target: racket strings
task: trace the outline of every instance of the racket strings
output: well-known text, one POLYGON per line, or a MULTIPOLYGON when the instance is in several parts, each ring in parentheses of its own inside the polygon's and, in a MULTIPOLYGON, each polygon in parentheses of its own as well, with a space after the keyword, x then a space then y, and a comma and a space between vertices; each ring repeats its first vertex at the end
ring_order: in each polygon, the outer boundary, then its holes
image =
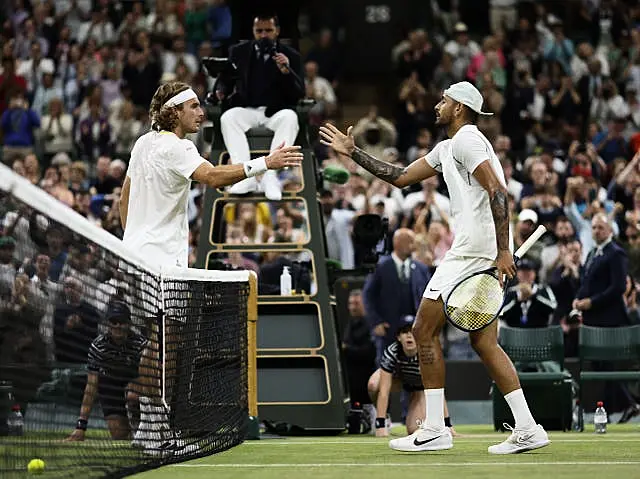
POLYGON ((446 311, 450 321, 459 328, 469 331, 479 330, 491 323, 495 318, 500 310, 503 300, 503 290, 495 275, 488 273, 483 273, 468 278, 453 290, 447 301, 446 311))

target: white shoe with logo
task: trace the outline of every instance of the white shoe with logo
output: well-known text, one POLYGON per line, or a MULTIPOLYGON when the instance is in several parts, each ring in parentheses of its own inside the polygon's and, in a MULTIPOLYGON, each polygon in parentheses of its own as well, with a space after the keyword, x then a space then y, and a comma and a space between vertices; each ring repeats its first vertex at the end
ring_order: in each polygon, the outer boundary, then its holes
POLYGON ((515 429, 504 423, 504 427, 512 432, 508 438, 500 444, 489 446, 488 452, 492 454, 511 454, 524 452, 533 450, 547 446, 550 442, 547 434, 543 427, 539 424, 528 430, 519 429, 515 429))
POLYGON ((414 433, 408 436, 398 439, 394 439, 389 442, 389 447, 394 450, 406 452, 415 452, 445 450, 453 447, 453 440, 449 429, 445 427, 441 430, 434 429, 422 423, 414 433))

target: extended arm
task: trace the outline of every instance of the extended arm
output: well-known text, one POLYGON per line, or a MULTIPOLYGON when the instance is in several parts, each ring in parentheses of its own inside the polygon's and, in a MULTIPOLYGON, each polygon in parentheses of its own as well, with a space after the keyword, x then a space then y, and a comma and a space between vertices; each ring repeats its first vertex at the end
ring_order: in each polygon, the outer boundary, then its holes
POLYGON ((376 403, 376 414, 378 418, 386 418, 388 408, 390 391, 391 391, 392 381, 393 378, 391 373, 381 369, 379 382, 378 393, 376 403))
POLYGON ((376 158, 360 148, 356 147, 350 157, 358 164, 375 176, 399 188, 402 188, 419 182, 430 177, 437 175, 437 171, 428 164, 422 156, 406 167, 391 164, 376 158))
POLYGON ((87 381, 84 392, 79 418, 77 427, 67 440, 72 441, 83 441, 85 437, 85 432, 88 420, 97 394, 98 384, 98 376, 97 372, 92 372, 90 371, 87 376, 87 381), (83 422, 83 426, 81 427, 81 422, 83 422))

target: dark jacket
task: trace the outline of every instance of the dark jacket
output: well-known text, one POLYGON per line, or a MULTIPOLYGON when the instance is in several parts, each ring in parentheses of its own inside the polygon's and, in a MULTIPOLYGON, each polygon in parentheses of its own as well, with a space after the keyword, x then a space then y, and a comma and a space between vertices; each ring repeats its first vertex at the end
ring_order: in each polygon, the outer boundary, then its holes
MULTIPOLYGON (((266 110, 265 114, 268 118, 278 111, 287 108, 295 108, 300 99, 304 98, 305 90, 300 55, 297 51, 283 44, 278 43, 276 48, 278 52, 288 57, 290 73, 284 74, 279 71, 273 58, 267 61, 267 66, 272 74, 269 83, 266 87, 265 102, 266 110)), ((225 107, 244 107, 249 106, 250 95, 249 90, 251 82, 250 78, 254 65, 258 60, 255 41, 246 41, 233 46, 229 52, 229 61, 234 65, 236 70, 234 79, 230 71, 226 71, 221 74, 216 85, 216 90, 223 91, 228 98, 225 107)))
POLYGON ((367 315, 373 328, 379 324, 387 322, 391 326, 387 329, 386 344, 392 343, 396 338, 396 330, 403 322, 404 316, 409 315, 415 316, 425 288, 431 276, 427 267, 419 262, 411 261, 409 282, 411 297, 410 302, 406 302, 399 291, 403 286, 399 277, 397 268, 392 256, 386 256, 381 259, 376 268, 375 272, 368 277, 363 290, 363 299, 367 315))
POLYGON ((526 301, 518 300, 517 293, 518 286, 508 288, 502 313, 502 317, 509 327, 532 328, 536 328, 545 327, 549 324, 551 315, 556 308, 558 303, 550 287, 534 284, 532 296, 526 301))
POLYGON ((576 295, 578 299, 590 298, 592 305, 590 309, 583 312, 583 323, 588 326, 611 327, 627 325, 627 315, 623 297, 626 286, 626 279, 628 268, 627 256, 624 250, 619 245, 612 241, 604 247, 601 254, 595 254, 596 247, 589 254, 581 280, 581 285, 576 295))

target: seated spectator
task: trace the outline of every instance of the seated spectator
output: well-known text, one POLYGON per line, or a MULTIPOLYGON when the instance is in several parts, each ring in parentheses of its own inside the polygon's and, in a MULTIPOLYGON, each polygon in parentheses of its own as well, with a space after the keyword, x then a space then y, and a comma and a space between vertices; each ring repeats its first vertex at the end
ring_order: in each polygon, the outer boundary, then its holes
POLYGON ((47 114, 43 116, 41 127, 44 143, 45 163, 48 163, 55 154, 62 152, 69 154, 73 151, 73 117, 63 110, 63 104, 60 98, 57 97, 50 100, 47 114))
POLYGON ((116 181, 118 185, 123 185, 127 168, 126 163, 120 159, 115 159, 111 161, 109 168, 109 175, 116 181))
POLYGON ((572 40, 566 38, 562 22, 558 19, 555 19, 555 21, 549 25, 552 31, 553 36, 547 39, 543 46, 544 50, 544 58, 548 61, 556 61, 561 64, 565 72, 571 75, 571 67, 570 63, 574 52, 574 46, 572 40))
POLYGON ((419 131, 414 145, 410 147, 407 151, 406 156, 406 161, 409 165, 411 163, 420 157, 426 155, 431 148, 433 140, 430 130, 426 128, 419 129, 419 131))
POLYGON ((85 300, 84 286, 78 279, 69 276, 64 281, 62 298, 56 306, 54 313, 54 338, 56 357, 57 362, 76 363, 85 364, 91 343, 98 333, 99 317, 98 311, 85 300))
POLYGON ((113 105, 119 105, 122 98, 122 91, 121 93, 122 81, 118 66, 115 62, 111 62, 106 65, 106 76, 100 83, 103 94, 102 95, 102 107, 104 111, 111 113, 113 105))
POLYGON ((91 98, 89 102, 90 115, 80 122, 76 136, 76 141, 81 153, 83 159, 89 162, 102 155, 109 155, 111 148, 111 129, 109 124, 101 109, 101 104, 99 99, 91 98))
POLYGON ((551 289, 537 282, 536 277, 537 264, 531 260, 524 258, 518 263, 517 284, 508 288, 505 299, 505 305, 502 310, 501 315, 506 324, 511 327, 528 328, 539 328, 548 326, 551 315, 557 307, 557 301, 551 289))
POLYGON ((8 109, 3 112, 1 119, 1 124, 3 135, 3 157, 4 161, 8 161, 16 154, 26 155, 32 152, 35 144, 34 135, 35 129, 40 126, 40 119, 36 113, 30 108, 22 92, 15 92, 10 100, 8 109))
POLYGON ((475 84, 479 74, 482 72, 488 57, 488 56, 497 55, 497 63, 500 67, 504 67, 506 65, 506 61, 497 41, 495 37, 491 36, 487 36, 483 42, 482 51, 478 52, 472 59, 467 70, 466 75, 467 79, 475 84))
POLYGON ((572 224, 566 216, 559 216, 555 222, 553 229, 553 243, 544 246, 541 253, 541 265, 539 273, 539 278, 542 283, 546 283, 549 276, 564 260, 560 253, 561 250, 566 248, 569 242, 575 238, 575 230, 572 224))
POLYGON ((232 34, 232 23, 231 12, 226 0, 212 0, 208 13, 208 22, 210 34, 210 38, 212 46, 219 51, 225 51, 232 34))
POLYGON ((621 117, 616 116, 613 120, 609 122, 608 127, 595 135, 592 142, 596 148, 597 152, 607 165, 611 164, 617 157, 629 157, 629 145, 623 135, 624 127, 625 129, 626 119, 621 117))
MULTIPOLYGON (((293 110, 304 94, 304 86, 299 52, 277 41, 280 29, 277 16, 259 16, 254 19, 253 29, 254 41, 237 44, 229 50, 229 59, 237 68, 238 78, 234 85, 231 78, 221 75, 216 88, 218 98, 225 101, 231 108, 224 112, 220 120, 223 138, 233 163, 245 163, 251 159, 246 131, 252 127, 263 126, 273 131, 274 135, 271 145, 271 151, 283 143, 291 145, 295 142, 299 129, 297 113, 293 110)), ((264 174, 259 183, 255 177, 248 178, 230 187, 228 191, 233 194, 241 194, 256 191, 259 185, 269 200, 280 200, 282 195, 276 172, 270 170, 264 174)))
POLYGON ((310 61, 315 62, 318 66, 318 75, 328 81, 334 90, 338 89, 340 80, 340 76, 342 72, 342 56, 340 46, 336 42, 332 30, 328 28, 321 29, 318 41, 309 51, 307 55, 306 62, 310 61))
POLYGON ((328 252, 327 257, 340 262, 343 270, 353 269, 355 265, 354 248, 350 232, 353 219, 355 215, 353 211, 335 208, 333 194, 330 190, 324 190, 320 192, 320 202, 324 220, 327 250, 328 252))
POLYGON ((173 39, 172 48, 164 52, 163 57, 163 71, 166 73, 172 73, 176 71, 176 67, 179 61, 182 61, 188 68, 191 74, 194 75, 198 72, 199 68, 198 61, 194 54, 187 52, 186 47, 186 42, 184 38, 180 36, 173 39))
POLYGON ((33 98, 34 93, 42 78, 43 72, 51 72, 55 71, 55 66, 53 60, 46 58, 43 54, 41 44, 37 41, 32 41, 30 45, 30 57, 20 63, 17 69, 17 75, 24 77, 27 83, 27 90, 26 92, 29 98, 33 98))
POLYGON ((38 158, 35 154, 31 153, 24 156, 24 162, 25 176, 32 184, 36 185, 40 182, 41 178, 41 174, 40 161, 39 163, 38 158))
POLYGON ((70 171, 70 175, 69 188, 72 192, 72 193, 76 194, 80 191, 88 190, 89 186, 88 173, 88 169, 85 163, 80 161, 76 161, 71 164, 70 171))
POLYGON ((115 40, 114 26, 109 19, 107 9, 96 5, 91 14, 91 18, 81 24, 77 35, 77 39, 80 44, 87 42, 90 38, 95 40, 99 44, 110 43, 115 40))
MULTIPOLYGON (((518 247, 531 236, 538 226, 538 216, 536 212, 530 209, 523 209, 518 216, 515 231, 515 246, 518 247)), ((538 241, 531 247, 523 258, 528 258, 536 264, 539 265, 543 246, 542 242, 538 241)))
MULTIPOLYGON (((517 203, 519 202, 521 197, 521 193, 523 189, 523 184, 519 181, 513 178, 513 164, 511 160, 504 156, 501 160, 501 166, 502 166, 507 184, 507 190, 517 203)), ((496 139, 496 142, 500 140, 500 138, 509 138, 502 135, 496 139)))

